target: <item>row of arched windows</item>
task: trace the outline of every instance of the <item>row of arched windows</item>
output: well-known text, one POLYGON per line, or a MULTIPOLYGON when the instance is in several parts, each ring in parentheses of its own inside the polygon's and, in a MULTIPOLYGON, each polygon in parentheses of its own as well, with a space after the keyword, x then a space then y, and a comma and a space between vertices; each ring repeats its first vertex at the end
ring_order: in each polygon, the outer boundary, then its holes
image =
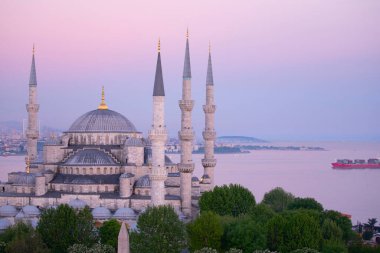
POLYGON ((115 191, 117 187, 114 185, 89 185, 85 186, 81 185, 77 185, 61 184, 63 185, 57 184, 53 184, 52 187, 53 190, 58 191, 63 191, 79 193, 89 193, 96 192, 94 193, 109 192, 113 192, 115 191))
POLYGON ((77 168, 69 167, 61 167, 60 170, 61 173, 68 174, 87 175, 102 175, 113 174, 117 174, 121 173, 121 168, 117 167, 106 167, 102 168, 98 167, 97 168, 89 167, 75 167, 77 168))

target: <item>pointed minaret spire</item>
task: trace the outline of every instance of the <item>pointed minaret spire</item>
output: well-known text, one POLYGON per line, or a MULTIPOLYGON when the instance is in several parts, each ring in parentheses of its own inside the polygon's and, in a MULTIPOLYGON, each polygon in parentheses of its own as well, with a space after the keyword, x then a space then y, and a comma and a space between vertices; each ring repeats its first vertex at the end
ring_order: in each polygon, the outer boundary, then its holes
POLYGON ((149 176, 151 181, 151 205, 153 206, 166 205, 165 194, 166 196, 165 181, 167 178, 167 171, 165 165, 165 146, 167 138, 167 133, 165 123, 165 96, 161 63, 160 48, 160 39, 158 45, 158 54, 156 70, 153 93, 153 117, 152 128, 149 132, 149 138, 152 144, 152 168, 149 176))
POLYGON ((153 96, 165 96, 164 86, 163 79, 161 63, 160 47, 160 40, 159 38, 158 45, 158 56, 157 60, 155 78, 154 85, 153 96))
POLYGON ((211 44, 209 44, 209 50, 208 65, 206 81, 206 85, 213 85, 213 75, 212 68, 211 51, 211 44))
POLYGON ((33 86, 37 85, 36 71, 35 64, 35 56, 34 58, 35 52, 35 47, 33 43, 32 57, 32 61, 31 65, 30 76, 29 85, 35 85, 33 86))
POLYGON ((33 44, 31 71, 30 70, 29 89, 29 99, 28 103, 26 107, 28 114, 28 126, 26 131, 27 143, 27 160, 32 163, 37 157, 37 141, 39 137, 38 120, 38 116, 39 106, 37 103, 37 83, 35 63, 35 48, 33 44))
POLYGON ((190 79, 191 77, 191 69, 190 60, 189 43, 189 33, 187 28, 186 39, 186 48, 185 55, 184 66, 183 75, 183 79, 190 79))

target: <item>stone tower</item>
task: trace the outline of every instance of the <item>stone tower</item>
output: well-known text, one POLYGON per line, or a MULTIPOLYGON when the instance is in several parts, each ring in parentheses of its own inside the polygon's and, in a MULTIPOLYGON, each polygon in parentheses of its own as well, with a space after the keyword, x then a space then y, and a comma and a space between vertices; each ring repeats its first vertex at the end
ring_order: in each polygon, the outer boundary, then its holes
POLYGON ((118 253, 130 253, 129 240, 129 235, 126 226, 125 222, 124 221, 121 225, 121 227, 118 236, 118 253))
POLYGON ((167 138, 167 133, 165 123, 165 95, 162 71, 161 63, 160 48, 160 40, 158 46, 158 54, 154 86, 153 95, 153 121, 152 128, 149 133, 149 139, 151 140, 152 148, 152 170, 150 175, 151 185, 151 205, 155 206, 160 205, 165 205, 165 187, 164 182, 167 177, 167 173, 165 165, 165 146, 167 138))
POLYGON ((29 102, 26 107, 28 114, 28 124, 26 132, 27 142, 27 156, 30 161, 34 161, 37 157, 37 141, 39 136, 38 121, 38 117, 37 119, 39 109, 39 105, 37 103, 37 83, 35 63, 34 46, 33 47, 33 53, 31 67, 29 85, 29 102))
POLYGON ((214 127, 214 118, 216 107, 214 103, 214 88, 212 66, 211 51, 209 48, 208 65, 206 81, 206 103, 203 108, 205 115, 205 130, 203 131, 204 147, 205 150, 204 159, 202 159, 202 164, 204 168, 204 174, 202 177, 202 182, 205 186, 203 190, 211 190, 214 186, 214 169, 216 165, 216 160, 214 157, 214 146, 216 137, 216 133, 214 127))
POLYGON ((178 169, 180 173, 180 182, 181 186, 180 190, 182 210, 185 215, 190 216, 191 214, 191 201, 192 197, 191 195, 192 173, 194 169, 194 164, 192 160, 193 142, 194 135, 192 125, 192 115, 191 115, 194 104, 194 102, 191 98, 191 68, 190 64, 189 41, 188 34, 187 32, 186 44, 186 48, 184 66, 183 75, 182 98, 179 102, 179 106, 181 110, 181 129, 179 132, 179 137, 181 144, 181 159, 178 165, 178 169))

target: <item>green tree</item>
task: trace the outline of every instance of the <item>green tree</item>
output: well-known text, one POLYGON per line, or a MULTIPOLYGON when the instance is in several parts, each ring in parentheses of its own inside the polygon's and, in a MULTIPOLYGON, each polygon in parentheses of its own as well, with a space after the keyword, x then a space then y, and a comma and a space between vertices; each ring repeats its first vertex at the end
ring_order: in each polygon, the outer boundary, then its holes
POLYGON ((30 224, 22 222, 17 222, 16 224, 10 227, 3 232, 0 236, 0 241, 2 242, 2 246, 0 252, 15 253, 21 252, 30 253, 49 253, 50 251, 44 243, 41 238, 39 234, 34 230, 30 224))
POLYGON ((223 237, 224 247, 225 249, 232 248, 237 248, 241 249, 245 253, 250 253, 254 250, 261 249, 266 249, 266 235, 264 226, 260 223, 256 222, 249 217, 243 217, 237 219, 234 223, 230 224, 226 229, 223 237))
POLYGON ((57 207, 57 209, 52 208, 44 210, 41 216, 37 229, 44 241, 52 251, 54 253, 63 253, 67 252, 68 247, 74 244, 83 244, 86 246, 90 246, 97 241, 94 224, 90 210, 87 208, 77 211, 65 204, 57 207))
POLYGON ((288 209, 290 210, 301 209, 308 209, 315 210, 321 212, 323 211, 323 206, 313 198, 296 198, 288 205, 288 209))
POLYGON ((226 253, 243 253, 243 251, 239 249, 233 248, 232 248, 227 251, 224 252, 226 253))
POLYGON ((347 242, 353 238, 354 234, 354 233, 352 230, 352 224, 350 219, 344 216, 340 213, 336 211, 330 210, 326 210, 323 214, 323 219, 329 219, 335 222, 339 227, 342 231, 343 235, 343 239, 346 243, 347 242))
POLYGON ((324 241, 322 249, 322 253, 347 253, 347 248, 345 244, 341 241, 331 240, 327 240, 329 241, 324 241))
POLYGON ((193 253, 218 253, 217 250, 210 248, 203 248, 199 250, 197 250, 193 253))
POLYGON ((174 209, 170 206, 160 206, 147 208, 145 212, 141 214, 137 222, 137 228, 138 232, 130 232, 130 241, 131 251, 134 253, 177 253, 186 247, 186 229, 184 224, 179 219, 174 209))
POLYGON ((230 215, 236 217, 240 215, 248 213, 255 205, 255 199, 253 195, 249 190, 245 188, 240 185, 234 184, 227 185, 217 186, 211 191, 203 193, 199 201, 199 204, 201 212, 207 211, 211 211, 222 216, 226 215, 230 215))
POLYGON ((69 247, 68 249, 68 253, 115 253, 115 249, 110 245, 105 245, 97 243, 91 247, 81 244, 75 244, 69 247))
POLYGON ((322 235, 320 226, 319 221, 316 217, 308 212, 300 211, 295 212, 287 213, 286 214, 273 218, 268 224, 268 246, 270 249, 277 250, 284 253, 290 252, 294 250, 300 249, 306 247, 314 249, 319 249, 321 245, 322 239, 322 235))
POLYGON ((218 250, 220 249, 221 240, 223 233, 223 228, 219 216, 209 211, 206 211, 201 213, 201 214, 198 218, 188 225, 188 231, 190 247, 193 250, 197 250, 201 249, 205 247, 214 248, 218 250))
POLYGON ((341 241, 343 236, 343 233, 339 226, 333 221, 330 219, 326 219, 323 221, 322 228, 322 235, 324 240, 329 241, 329 240, 336 241, 341 241))
POLYGON ((261 203, 257 205, 251 210, 250 215, 252 218, 254 220, 259 223, 264 224, 265 224, 272 218, 277 214, 267 205, 261 203))
POLYGON ((115 219, 111 219, 109 220, 104 222, 102 226, 99 229, 99 233, 100 239, 102 244, 106 244, 111 246, 115 249, 117 248, 118 236, 120 230, 121 224, 115 219))
POLYGON ((271 208, 276 212, 281 212, 287 209, 288 205, 294 200, 294 196, 290 193, 285 191, 280 187, 278 187, 266 193, 264 196, 262 203, 267 205, 271 208))
POLYGON ((319 253, 319 251, 314 249, 308 248, 301 248, 303 249, 298 249, 291 252, 292 253, 319 253))
POLYGON ((256 250, 252 253, 277 253, 279 252, 273 251, 271 251, 267 249, 265 250, 256 250))
POLYGON ((279 249, 284 242, 284 235, 285 231, 286 221, 283 216, 279 215, 278 216, 274 216, 271 220, 270 219, 267 225, 267 247, 271 250, 275 250, 279 249))
POLYGON ((375 218, 371 218, 367 220, 369 221, 365 224, 368 228, 369 227, 370 230, 374 231, 374 228, 377 222, 377 219, 375 218))

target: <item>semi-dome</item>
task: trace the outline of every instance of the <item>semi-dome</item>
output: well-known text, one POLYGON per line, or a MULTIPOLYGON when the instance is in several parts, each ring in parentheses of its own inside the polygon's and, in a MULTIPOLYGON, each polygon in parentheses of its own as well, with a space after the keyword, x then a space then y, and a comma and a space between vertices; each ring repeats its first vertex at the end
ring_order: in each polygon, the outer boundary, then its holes
POLYGON ((98 207, 97 207, 92 210, 92 214, 95 220, 96 219, 108 219, 112 216, 110 210, 108 208, 104 207, 100 207, 102 206, 98 207))
POLYGON ((33 217, 38 216, 40 215, 40 211, 36 206, 30 205, 26 205, 28 206, 24 206, 22 209, 23 212, 26 217, 33 217))
POLYGON ((136 128, 135 128, 134 124, 121 114, 112 110, 106 109, 98 109, 86 113, 78 118, 71 126, 67 132, 83 133, 86 132, 97 132, 122 133, 137 132, 136 128))
POLYGON ((75 199, 73 199, 69 201, 68 205, 73 208, 76 209, 81 209, 86 208, 84 207, 88 204, 86 202, 77 198, 75 199))
POLYGON ((126 207, 122 207, 124 208, 118 208, 113 217, 117 219, 124 220, 131 219, 135 219, 137 215, 136 214, 133 209, 126 207))
POLYGON ((64 165, 78 165, 82 166, 91 165, 100 165, 117 166, 118 164, 110 155, 98 149, 82 149, 84 150, 80 150, 75 153, 64 162, 64 165))
POLYGON ((13 172, 15 173, 11 173, 11 175, 10 182, 17 185, 34 185, 35 183, 35 175, 34 173, 20 172, 13 172))
POLYGON ((135 182, 135 187, 138 188, 147 188, 151 187, 151 183, 150 180, 149 175, 145 175, 141 177, 135 182))
POLYGON ((12 225, 10 221, 6 218, 2 218, 1 220, 0 218, 0 230, 4 230, 6 229, 12 225))
POLYGON ((5 217, 12 217, 16 216, 18 212, 16 208, 14 206, 10 205, 5 205, 0 207, 0 216, 5 217))

